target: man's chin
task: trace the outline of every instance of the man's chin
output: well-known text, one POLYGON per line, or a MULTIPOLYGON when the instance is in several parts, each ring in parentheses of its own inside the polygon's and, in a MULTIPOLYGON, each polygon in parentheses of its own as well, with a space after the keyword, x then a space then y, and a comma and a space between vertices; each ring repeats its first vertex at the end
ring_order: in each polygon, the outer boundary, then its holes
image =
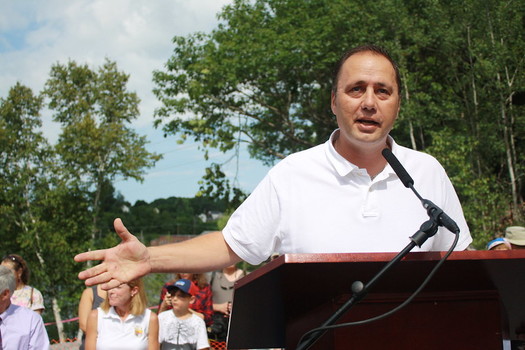
POLYGON ((360 132, 356 135, 354 135, 353 139, 356 144, 360 144, 364 146, 371 146, 376 145, 385 144, 387 137, 387 135, 385 135, 377 131, 375 132, 360 132))

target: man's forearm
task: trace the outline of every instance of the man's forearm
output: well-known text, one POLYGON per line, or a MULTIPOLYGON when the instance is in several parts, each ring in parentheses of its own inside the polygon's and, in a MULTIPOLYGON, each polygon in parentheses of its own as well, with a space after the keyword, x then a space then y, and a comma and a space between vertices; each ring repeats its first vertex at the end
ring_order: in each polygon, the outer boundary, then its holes
POLYGON ((150 258, 151 272, 155 273, 174 272, 202 273, 217 270, 238 262, 241 260, 231 249, 225 241, 221 232, 213 232, 211 233, 202 235, 187 241, 159 246, 152 247, 148 247, 150 258))

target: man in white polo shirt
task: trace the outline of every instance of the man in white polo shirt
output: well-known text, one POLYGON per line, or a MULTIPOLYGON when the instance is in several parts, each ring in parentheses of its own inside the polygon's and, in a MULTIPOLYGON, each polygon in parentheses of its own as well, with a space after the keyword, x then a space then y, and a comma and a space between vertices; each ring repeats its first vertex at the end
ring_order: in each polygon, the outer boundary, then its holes
MULTIPOLYGON (((121 244, 110 249, 79 254, 74 258, 78 261, 105 260, 101 264, 79 274, 88 284, 107 283, 102 287, 109 288, 150 272, 187 271, 211 271, 244 260, 252 264, 259 264, 274 252, 286 253, 387 252, 399 251, 408 244, 409 238, 429 217, 411 190, 406 189, 381 154, 383 148, 390 148, 414 179, 415 186, 423 197, 431 200, 456 221, 461 230, 457 250, 465 250, 472 240, 457 196, 444 170, 433 157, 398 145, 389 135, 399 111, 401 86, 397 65, 384 50, 375 46, 362 46, 349 51, 341 58, 334 75, 331 102, 331 108, 337 119, 338 128, 325 144, 291 155, 276 165, 232 216, 223 231, 202 236, 180 243, 147 248, 130 234, 119 219, 115 220, 115 229, 122 239, 121 244)), ((448 250, 454 238, 453 233, 442 228, 418 250, 448 250)))

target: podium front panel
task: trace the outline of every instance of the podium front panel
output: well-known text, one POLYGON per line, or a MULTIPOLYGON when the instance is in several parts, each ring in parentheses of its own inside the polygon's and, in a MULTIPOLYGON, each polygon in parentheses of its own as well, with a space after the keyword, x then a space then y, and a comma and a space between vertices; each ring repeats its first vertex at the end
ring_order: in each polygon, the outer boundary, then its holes
MULTIPOLYGON (((466 251, 453 253, 419 296, 406 307, 388 318, 363 326, 351 327, 328 332, 310 349, 347 349, 353 344, 359 347, 367 344, 367 349, 392 348, 392 342, 397 336, 400 343, 399 349, 407 349, 400 344, 419 344, 426 349, 455 349, 448 343, 442 343, 450 336, 454 339, 460 339, 464 347, 459 349, 476 349, 476 345, 483 344, 485 349, 501 349, 503 339, 520 339, 525 319, 525 305, 521 302, 525 284, 525 251, 466 251)), ((282 256, 240 280, 236 285, 228 341, 228 349, 280 348, 294 349, 301 335, 307 331, 320 325, 350 297, 351 286, 354 281, 368 282, 395 254, 387 253, 360 254, 294 254, 282 256)), ((439 251, 409 254, 371 289, 369 295, 341 318, 338 323, 359 320, 378 315, 395 307, 405 300, 422 282, 444 253, 439 251)), ((459 346, 458 340, 451 343, 459 346)))

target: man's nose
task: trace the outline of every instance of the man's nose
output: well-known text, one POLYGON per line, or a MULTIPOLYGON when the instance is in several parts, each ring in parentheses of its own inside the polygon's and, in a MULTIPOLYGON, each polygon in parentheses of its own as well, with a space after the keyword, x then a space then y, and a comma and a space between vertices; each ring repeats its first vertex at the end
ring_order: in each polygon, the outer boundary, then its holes
POLYGON ((373 89, 366 89, 366 90, 363 96, 362 103, 361 105, 362 109, 369 110, 375 109, 376 105, 375 96, 373 89))

